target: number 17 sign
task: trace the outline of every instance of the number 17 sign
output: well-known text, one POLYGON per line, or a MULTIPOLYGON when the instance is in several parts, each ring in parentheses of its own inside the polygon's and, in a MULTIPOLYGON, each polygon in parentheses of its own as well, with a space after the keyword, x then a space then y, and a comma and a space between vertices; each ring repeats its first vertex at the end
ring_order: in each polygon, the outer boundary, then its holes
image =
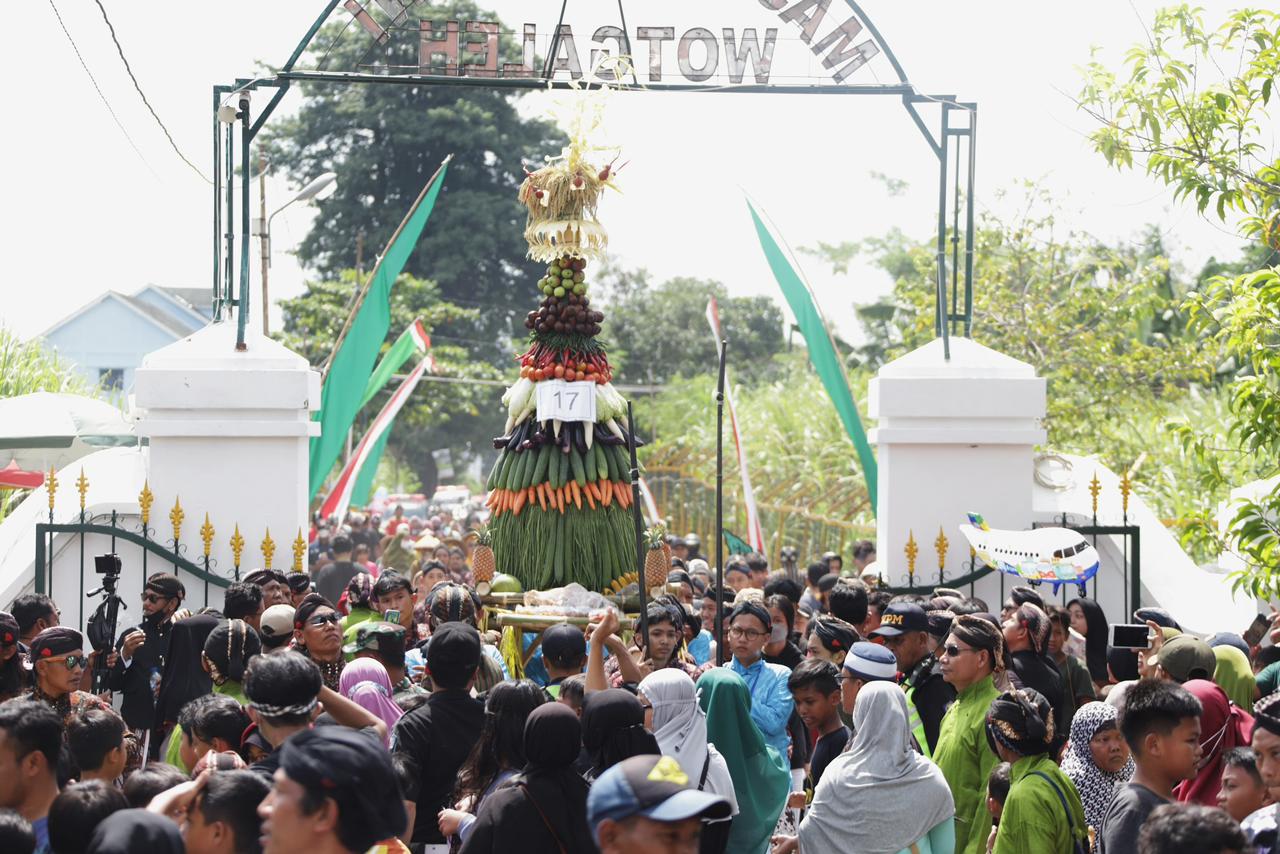
POLYGON ((567 382, 563 380, 543 380, 536 384, 537 402, 537 411, 536 416, 539 421, 551 420, 592 422, 596 421, 596 383, 592 381, 567 382))

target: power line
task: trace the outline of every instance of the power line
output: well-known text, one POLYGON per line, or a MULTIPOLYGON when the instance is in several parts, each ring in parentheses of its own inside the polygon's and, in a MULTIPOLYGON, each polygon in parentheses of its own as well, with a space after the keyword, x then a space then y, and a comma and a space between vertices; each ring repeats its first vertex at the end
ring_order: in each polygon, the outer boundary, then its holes
POLYGON ((82 67, 107 110, 125 138, 143 163, 158 181, 159 176, 152 167, 127 131, 102 91, 80 52, 76 43, 66 26, 53 0, 48 0, 61 28, 70 44, 82 67))
POLYGON ((100 10, 122 62, 135 88, 144 104, 164 133, 173 149, 184 163, 209 184, 214 183, 201 170, 184 155, 178 147, 170 132, 151 105, 132 71, 101 0, 94 0, 100 10))

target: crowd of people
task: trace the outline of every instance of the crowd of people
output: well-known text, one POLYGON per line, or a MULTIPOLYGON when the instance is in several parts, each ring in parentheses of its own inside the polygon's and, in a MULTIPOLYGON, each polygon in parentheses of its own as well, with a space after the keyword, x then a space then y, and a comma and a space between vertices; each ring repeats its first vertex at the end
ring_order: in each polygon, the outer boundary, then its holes
POLYGON ((675 538, 667 593, 649 602, 640 631, 613 609, 598 611, 585 629, 564 621, 539 631, 488 630, 483 601, 471 585, 465 540, 452 517, 413 522, 396 512, 385 522, 361 515, 315 531, 310 573, 258 570, 226 589, 222 608, 188 612, 180 579, 160 572, 145 581, 141 621, 101 645, 61 623, 58 605, 43 594, 23 594, 0 613, 0 851, 16 854, 375 852, 582 854, 784 854, 884 854, 1276 852, 1280 772, 1280 628, 1252 643, 1228 631, 1204 638, 1182 631, 1174 615, 1149 607, 1111 621, 1147 625, 1148 648, 1110 647, 1108 615, 1090 598, 1054 603, 1043 588, 1015 587, 998 609, 952 588, 895 595, 881 586, 872 543, 857 543, 849 567, 829 553, 800 573, 773 570, 760 555, 729 556, 721 573, 708 566, 696 537, 675 538))

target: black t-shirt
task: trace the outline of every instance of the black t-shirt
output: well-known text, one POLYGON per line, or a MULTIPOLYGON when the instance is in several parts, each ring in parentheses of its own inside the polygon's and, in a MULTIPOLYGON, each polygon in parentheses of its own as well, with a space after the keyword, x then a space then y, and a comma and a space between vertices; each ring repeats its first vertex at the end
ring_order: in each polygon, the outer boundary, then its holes
POLYGON ((330 602, 336 605, 345 591, 347 584, 362 570, 350 561, 336 561, 321 568, 315 573, 314 580, 316 591, 330 602))
POLYGON ((479 737, 484 718, 484 704, 461 690, 437 690, 419 707, 405 714, 396 725, 392 741, 392 751, 404 753, 414 760, 421 772, 412 842, 443 845, 447 840, 439 833, 437 818, 439 811, 447 805, 454 788, 458 772, 479 737))
POLYGON ((774 656, 764 653, 763 658, 767 663, 780 664, 794 670, 804 659, 804 655, 794 643, 788 641, 778 655, 774 656))
POLYGON ((1011 654, 1012 669, 1011 680, 1016 687, 1025 687, 1034 689, 1043 695, 1050 703, 1054 710, 1055 730, 1064 744, 1069 731, 1071 722, 1066 713, 1062 675, 1055 662, 1045 655, 1041 655, 1029 650, 1022 650, 1011 654))
POLYGON ((843 751, 851 734, 849 729, 842 725, 835 731, 819 737, 814 747, 810 763, 810 776, 815 790, 822 776, 828 764, 843 751))
POLYGON ((1139 833, 1146 819, 1154 809, 1168 801, 1155 792, 1139 784, 1131 782, 1116 791, 1104 816, 1098 836, 1097 854, 1126 854, 1137 850, 1139 833))

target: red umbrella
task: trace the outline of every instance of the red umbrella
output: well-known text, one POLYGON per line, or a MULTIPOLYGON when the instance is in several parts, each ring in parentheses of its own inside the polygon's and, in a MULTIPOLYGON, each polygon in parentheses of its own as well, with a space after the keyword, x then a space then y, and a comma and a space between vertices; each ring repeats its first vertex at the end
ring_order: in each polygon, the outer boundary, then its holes
POLYGON ((33 472, 22 470, 14 459, 9 464, 0 470, 0 488, 14 488, 33 489, 43 485, 45 476, 43 472, 33 472))

